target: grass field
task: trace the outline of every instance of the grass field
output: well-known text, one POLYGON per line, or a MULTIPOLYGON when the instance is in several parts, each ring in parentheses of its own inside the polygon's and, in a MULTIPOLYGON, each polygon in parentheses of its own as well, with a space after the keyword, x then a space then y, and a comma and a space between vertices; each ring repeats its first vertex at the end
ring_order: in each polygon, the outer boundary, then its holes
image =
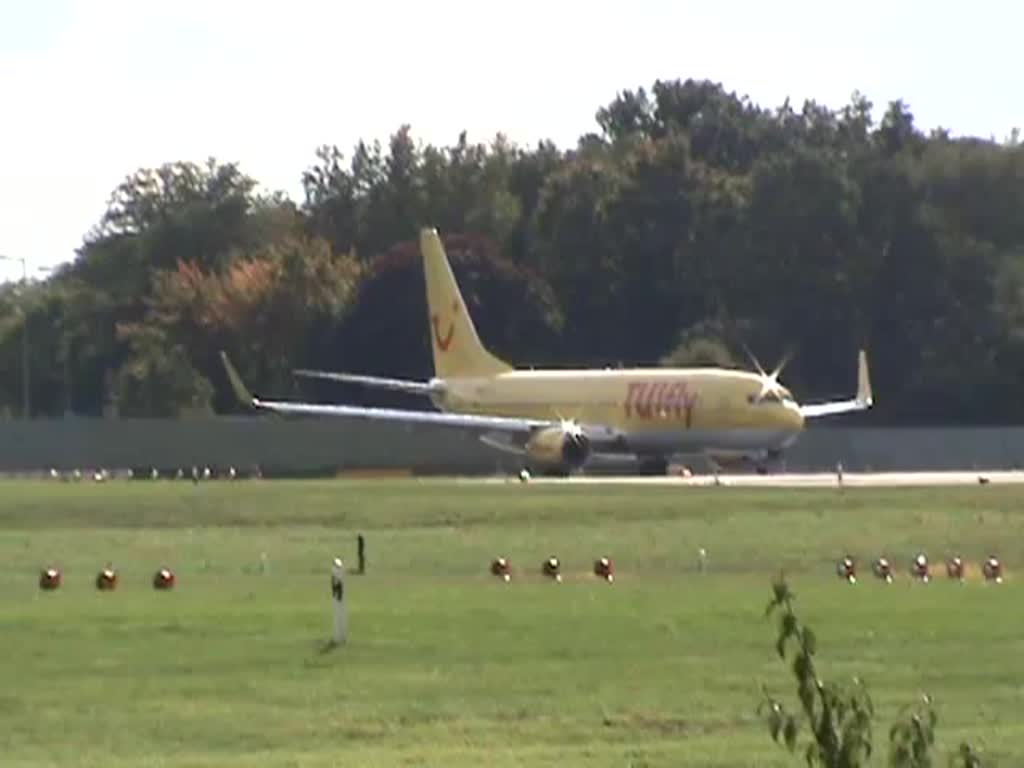
POLYGON ((928 490, 760 490, 353 480, 328 482, 94 483, 6 482, 0 493, 0 765, 44 766, 478 766, 776 766, 801 764, 772 743, 755 713, 762 683, 795 704, 789 674, 774 652, 775 626, 763 616, 774 574, 786 569, 802 616, 819 635, 822 673, 866 678, 877 706, 876 746, 884 746, 892 716, 926 690, 937 700, 941 756, 967 738, 999 765, 1024 764, 1024 637, 1015 569, 1024 564, 1024 516, 1019 488, 994 486, 928 490), (1004 584, 910 583, 905 568, 919 548, 937 565, 954 550, 975 565, 993 550, 1008 568, 1004 584), (322 651, 331 629, 329 565, 336 554, 353 566, 357 532, 367 538, 368 574, 349 577, 351 643, 341 650, 322 651), (853 587, 835 578, 834 561, 847 551, 861 558, 862 579, 853 587), (899 568, 896 584, 886 587, 869 576, 868 562, 883 551, 899 568), (114 593, 96 593, 92 578, 109 559, 119 568, 122 583, 114 593), (51 562, 64 570, 65 584, 54 594, 37 590, 38 570, 51 562), (558 586, 541 578, 538 566, 550 553, 561 557, 566 581, 558 586), (609 586, 590 574, 593 559, 605 553, 616 561, 616 582, 609 586), (488 574, 489 560, 500 553, 510 559, 516 574, 507 586, 488 574), (154 593, 150 576, 165 563, 177 572, 174 592, 154 593), (699 547, 708 549, 707 572, 696 571, 699 547))

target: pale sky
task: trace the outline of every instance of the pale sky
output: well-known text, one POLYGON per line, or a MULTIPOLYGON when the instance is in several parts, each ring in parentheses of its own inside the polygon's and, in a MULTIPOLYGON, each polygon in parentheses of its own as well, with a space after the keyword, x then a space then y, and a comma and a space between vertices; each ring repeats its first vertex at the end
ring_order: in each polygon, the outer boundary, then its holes
MULTIPOLYGON (((564 148, 595 127, 594 113, 624 88, 650 87, 656 79, 710 78, 764 106, 779 106, 788 95, 797 108, 806 97, 839 108, 858 88, 879 107, 898 97, 907 101, 920 127, 1002 139, 1024 122, 1019 35, 1024 26, 1024 5, 1014 1, 868 0, 843 5, 817 0, 667 2, 579 0, 355 2, 192 0, 0 0, 0 254, 27 258, 31 271, 72 259, 87 230, 100 219, 112 189, 134 170, 176 160, 237 161, 245 173, 301 202, 300 178, 319 144, 336 144, 348 154, 359 138, 383 141, 405 121, 423 142, 451 145, 464 128, 472 140, 487 140, 500 131, 522 146, 548 137, 564 148)), ((0 261, 0 280, 20 277, 20 264, 0 261)))

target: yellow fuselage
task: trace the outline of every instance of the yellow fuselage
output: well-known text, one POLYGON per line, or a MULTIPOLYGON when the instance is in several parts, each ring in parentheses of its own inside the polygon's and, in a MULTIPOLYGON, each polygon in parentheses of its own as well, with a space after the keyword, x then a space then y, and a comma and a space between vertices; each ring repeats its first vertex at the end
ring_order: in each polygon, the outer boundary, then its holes
POLYGON ((443 410, 458 413, 525 418, 551 423, 576 422, 596 441, 605 436, 615 449, 662 456, 693 451, 762 452, 782 448, 794 439, 803 426, 803 417, 787 391, 773 384, 769 397, 760 397, 767 378, 753 373, 717 368, 678 368, 517 370, 488 351, 480 341, 436 231, 424 230, 421 235, 430 335, 438 392, 433 402, 443 410))
POLYGON ((745 446, 755 449, 781 448, 793 441, 804 425, 797 404, 784 391, 785 399, 758 400, 762 379, 748 372, 706 368, 678 369, 635 369, 512 371, 485 377, 445 379, 443 393, 435 402, 444 410, 525 418, 573 420, 583 425, 595 424, 610 427, 624 434, 635 449, 653 451, 702 449, 737 450, 745 446))

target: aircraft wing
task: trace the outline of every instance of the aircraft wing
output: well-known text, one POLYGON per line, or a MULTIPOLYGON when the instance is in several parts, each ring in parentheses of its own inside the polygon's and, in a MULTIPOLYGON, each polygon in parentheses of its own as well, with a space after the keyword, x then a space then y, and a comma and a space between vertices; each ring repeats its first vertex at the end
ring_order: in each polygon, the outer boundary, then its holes
POLYGON ((860 350, 858 357, 858 383, 856 396, 852 399, 815 404, 801 405, 799 411, 805 419, 814 418, 842 413, 865 410, 871 407, 873 403, 873 398, 865 350, 860 350))
POLYGON ((221 358, 233 390, 240 401, 247 406, 284 415, 325 416, 363 418, 372 420, 456 426, 503 432, 525 433, 557 423, 546 420, 409 410, 297 402, 264 400, 254 396, 250 393, 225 353, 221 351, 221 358))
POLYGON ((441 382, 424 382, 330 371, 324 371, 304 369, 293 370, 294 375, 306 378, 315 378, 355 384, 414 394, 428 395, 437 393, 443 389, 441 382))
POLYGON ((527 433, 534 429, 552 425, 551 421, 480 415, 339 405, 277 401, 269 401, 253 398, 250 402, 253 407, 286 415, 307 415, 364 418, 371 420, 432 424, 477 428, 484 430, 527 433))

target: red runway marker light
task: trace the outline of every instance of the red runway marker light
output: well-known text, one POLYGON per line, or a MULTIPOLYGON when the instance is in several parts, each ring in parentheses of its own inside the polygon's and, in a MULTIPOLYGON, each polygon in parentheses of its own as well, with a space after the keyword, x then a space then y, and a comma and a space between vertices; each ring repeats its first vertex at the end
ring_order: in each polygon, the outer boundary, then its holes
POLYGON ((97 589, 103 591, 110 591, 116 589, 118 582, 118 574, 112 567, 108 566, 99 572, 97 575, 95 584, 97 589))
POLYGON ((542 573, 557 582, 562 582, 562 577, 560 571, 560 563, 557 557, 552 556, 545 560, 542 566, 542 573))
POLYGON ((947 561, 946 566, 947 575, 951 579, 956 579, 963 582, 965 577, 964 566, 962 560, 959 556, 954 556, 947 561))
POLYGON ((176 580, 175 574, 170 570, 166 568, 162 568, 155 573, 153 579, 153 588, 160 590, 168 590, 174 587, 176 580))
POLYGON ((998 584, 1002 583, 1003 577, 1003 570, 1000 561, 993 555, 986 560, 983 566, 983 572, 986 580, 995 582, 998 584))
POLYGON ((510 582, 510 563, 503 557, 498 557, 491 562, 490 569, 491 573, 496 576, 501 578, 506 582, 510 582))
POLYGON ((599 577, 604 579, 609 582, 614 582, 614 565, 612 560, 606 557, 602 557, 594 561, 594 573, 599 577))
POLYGON ((62 574, 58 569, 51 567, 41 571, 39 579, 39 588, 46 591, 52 591, 58 589, 62 583, 62 574))
POLYGON ((923 583, 927 583, 930 579, 930 573, 927 558, 923 553, 919 553, 912 562, 911 567, 911 574, 923 583))
POLYGON ((856 583, 856 566, 852 557, 848 556, 840 560, 837 564, 837 575, 841 578, 852 584, 856 583))

